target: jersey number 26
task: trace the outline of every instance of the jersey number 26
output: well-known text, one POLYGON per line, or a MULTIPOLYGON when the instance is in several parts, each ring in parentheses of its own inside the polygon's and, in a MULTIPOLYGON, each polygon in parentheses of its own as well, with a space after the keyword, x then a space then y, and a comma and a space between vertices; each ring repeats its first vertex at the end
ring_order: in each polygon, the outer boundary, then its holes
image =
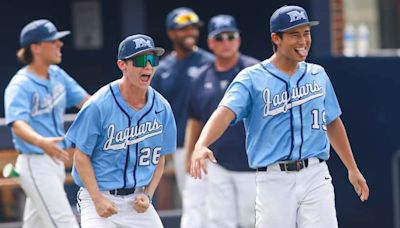
POLYGON ((140 149, 139 162, 139 166, 146 166, 150 165, 150 161, 153 165, 157 165, 159 161, 161 154, 160 155, 161 149, 161 147, 156 147, 152 150, 151 148, 147 147, 140 149))

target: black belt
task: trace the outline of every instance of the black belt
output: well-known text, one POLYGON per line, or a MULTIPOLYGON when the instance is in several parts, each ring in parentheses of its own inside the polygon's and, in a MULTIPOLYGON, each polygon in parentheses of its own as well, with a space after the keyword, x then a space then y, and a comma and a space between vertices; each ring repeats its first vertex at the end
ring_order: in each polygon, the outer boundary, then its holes
POLYGON ((119 188, 121 189, 117 189, 109 190, 109 193, 113 195, 119 195, 123 196, 131 194, 135 192, 135 188, 119 188))
MULTIPOLYGON (((279 163, 280 169, 282 171, 299 171, 304 168, 307 168, 309 163, 309 159, 304 159, 306 160, 298 160, 281 163, 279 163)), ((257 168, 257 171, 267 171, 267 168, 269 167, 261 167, 257 168)), ((324 162, 324 160, 319 158, 318 159, 320 163, 324 162)))

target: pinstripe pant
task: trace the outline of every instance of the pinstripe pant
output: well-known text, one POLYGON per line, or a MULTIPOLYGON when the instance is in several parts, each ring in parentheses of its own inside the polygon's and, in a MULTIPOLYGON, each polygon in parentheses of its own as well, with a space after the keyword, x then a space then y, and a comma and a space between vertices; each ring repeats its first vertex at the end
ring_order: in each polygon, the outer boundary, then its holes
POLYGON ((79 226, 74 216, 66 195, 64 188, 65 172, 64 165, 61 161, 58 165, 47 155, 22 154, 17 157, 16 167, 20 175, 19 179, 21 186, 27 197, 24 210, 23 225, 24 228, 64 228, 78 228, 79 226))

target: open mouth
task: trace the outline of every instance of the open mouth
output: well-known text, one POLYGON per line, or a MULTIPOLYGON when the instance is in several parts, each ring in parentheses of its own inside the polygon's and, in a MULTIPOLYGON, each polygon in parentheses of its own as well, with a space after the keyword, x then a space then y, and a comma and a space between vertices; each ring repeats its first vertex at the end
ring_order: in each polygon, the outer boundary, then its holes
POLYGON ((196 44, 196 39, 194 37, 190 36, 186 37, 185 37, 183 41, 185 45, 190 46, 192 46, 196 44))
POLYGON ((142 74, 140 77, 140 79, 141 81, 146 83, 149 82, 150 78, 151 75, 149 74, 142 74))
POLYGON ((302 57, 307 57, 308 53, 308 50, 307 49, 303 47, 304 48, 296 48, 295 50, 298 54, 299 55, 302 57))

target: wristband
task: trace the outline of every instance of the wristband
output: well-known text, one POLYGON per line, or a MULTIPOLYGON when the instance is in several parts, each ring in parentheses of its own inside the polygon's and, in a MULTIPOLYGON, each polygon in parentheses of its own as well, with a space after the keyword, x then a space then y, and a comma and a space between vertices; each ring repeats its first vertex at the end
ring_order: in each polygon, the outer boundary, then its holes
POLYGON ((151 205, 152 202, 152 197, 150 196, 151 195, 146 192, 144 192, 144 196, 145 194, 148 198, 151 205))

